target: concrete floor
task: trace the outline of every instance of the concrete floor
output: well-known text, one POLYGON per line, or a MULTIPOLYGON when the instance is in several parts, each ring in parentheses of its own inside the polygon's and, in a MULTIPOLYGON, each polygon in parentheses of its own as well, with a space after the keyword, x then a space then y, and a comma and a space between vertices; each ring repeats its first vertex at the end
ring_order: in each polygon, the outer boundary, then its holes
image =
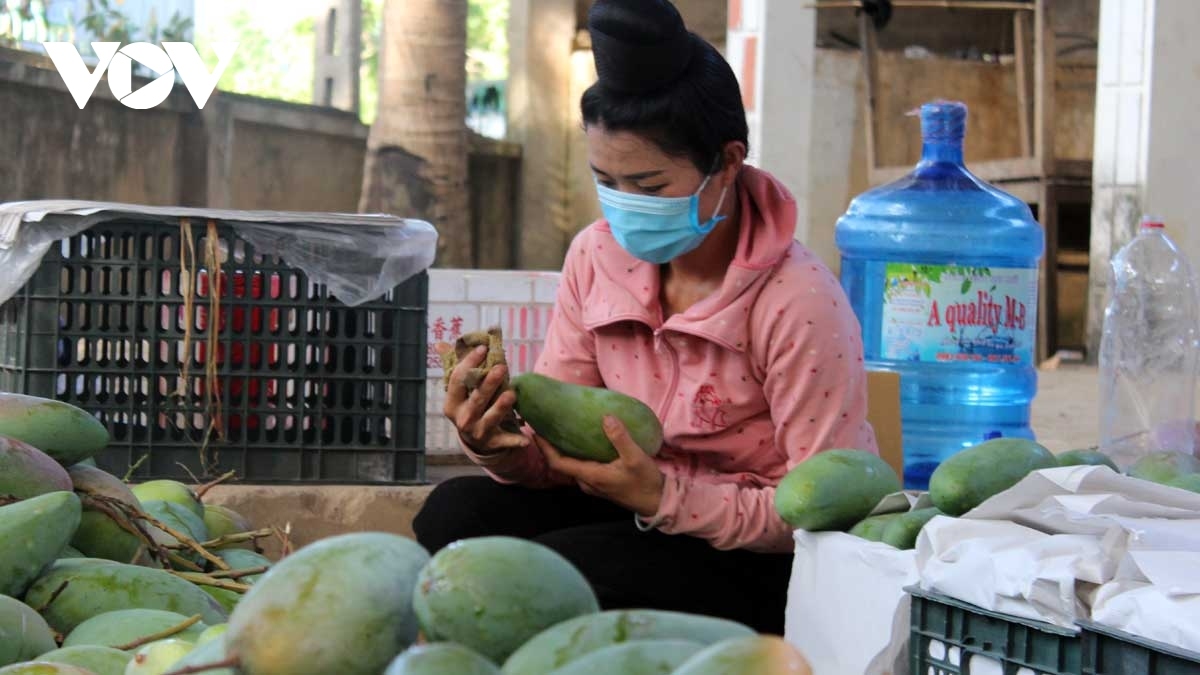
POLYGON ((1057 453, 1069 450, 1095 446, 1099 438, 1099 377, 1097 368, 1073 365, 1039 372, 1039 390, 1032 409, 1032 425, 1039 441, 1052 451, 1057 453))

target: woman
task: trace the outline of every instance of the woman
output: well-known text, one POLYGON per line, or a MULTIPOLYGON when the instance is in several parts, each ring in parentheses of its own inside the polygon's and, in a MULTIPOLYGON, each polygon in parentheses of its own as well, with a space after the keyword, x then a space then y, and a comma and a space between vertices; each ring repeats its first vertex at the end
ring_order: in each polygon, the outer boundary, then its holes
POLYGON ((482 350, 463 360, 450 378, 445 412, 458 428, 468 455, 492 476, 449 480, 436 488, 413 525, 419 541, 433 552, 460 538, 493 535, 524 537, 548 545, 574 563, 592 583, 604 608, 647 607, 709 614, 741 621, 762 632, 781 633, 792 546, 791 530, 773 510, 774 487, 789 469, 819 451, 839 447, 876 450, 873 432, 866 421, 866 383, 859 326, 836 279, 814 255, 792 239, 798 211, 787 190, 767 173, 744 165, 749 133, 739 88, 731 68, 713 47, 687 31, 677 10, 666 0, 597 0, 588 17, 599 80, 581 99, 590 160, 604 217, 577 235, 567 256, 554 316, 537 371, 560 380, 624 392, 650 405, 664 422, 664 448, 653 460, 636 447, 619 421, 609 419, 605 430, 621 456, 609 465, 573 460, 532 434, 508 434, 498 426, 516 402, 513 392, 496 393, 504 370, 495 368, 480 388, 467 395, 462 376, 482 362, 482 350))

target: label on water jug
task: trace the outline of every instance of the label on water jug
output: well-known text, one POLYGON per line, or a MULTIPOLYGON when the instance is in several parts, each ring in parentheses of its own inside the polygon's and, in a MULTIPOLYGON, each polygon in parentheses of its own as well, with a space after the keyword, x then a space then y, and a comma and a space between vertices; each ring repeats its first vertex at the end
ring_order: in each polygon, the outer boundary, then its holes
POLYGON ((929 362, 987 363, 1013 365, 1033 364, 1036 335, 1037 270, 1024 268, 997 268, 899 263, 887 263, 882 315, 882 336, 881 355, 884 359, 929 362))

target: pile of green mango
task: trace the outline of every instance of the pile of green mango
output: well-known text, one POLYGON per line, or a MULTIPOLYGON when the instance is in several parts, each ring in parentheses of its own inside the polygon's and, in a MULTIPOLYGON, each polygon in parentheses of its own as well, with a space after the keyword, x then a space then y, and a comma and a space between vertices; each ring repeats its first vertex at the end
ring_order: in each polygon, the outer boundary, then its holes
MULTIPOLYGON (((1027 439, 995 438, 951 456, 939 465, 931 476, 927 503, 933 504, 906 511, 871 515, 885 497, 901 490, 901 482, 895 471, 874 453, 856 450, 831 450, 818 454, 790 470, 776 489, 775 506, 780 516, 795 528, 811 531, 844 531, 869 541, 885 543, 899 549, 914 549, 920 530, 935 517, 958 517, 982 504, 986 500, 1010 488, 1035 471, 1057 467, 1091 465, 1118 470, 1113 461, 1094 448, 1069 451, 1056 456, 1041 445, 1027 439)), ((1183 453, 1164 452, 1146 455, 1125 472, 1129 476, 1200 493, 1200 459, 1183 453)))
MULTIPOLYGON (((203 503, 188 486, 169 480, 130 485, 87 461, 108 443, 107 431, 93 417, 64 403, 0 393, 0 577, 0 675, 162 675, 181 670, 218 675, 583 675, 603 673, 705 675, 721 673, 812 675, 804 657, 781 638, 758 635, 742 624, 710 617, 652 610, 602 611, 590 583, 565 558, 541 544, 509 537, 485 537, 460 541, 431 556, 411 538, 376 532, 347 534, 317 541, 273 563, 235 534, 250 531, 250 524, 235 511, 203 503)), ((588 437, 571 447, 598 461, 609 459, 599 437, 588 437)), ((650 424, 645 450, 657 451, 658 433, 650 424)))

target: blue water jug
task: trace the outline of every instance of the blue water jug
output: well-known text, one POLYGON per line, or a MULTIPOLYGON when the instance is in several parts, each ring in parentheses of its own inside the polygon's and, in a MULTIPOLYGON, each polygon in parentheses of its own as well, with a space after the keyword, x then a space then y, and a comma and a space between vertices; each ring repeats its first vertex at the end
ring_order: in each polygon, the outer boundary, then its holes
POLYGON ((922 159, 907 177, 857 196, 837 225, 836 241, 841 254, 841 280, 862 326, 868 368, 898 372, 901 377, 901 409, 906 488, 924 490, 935 467, 954 453, 996 436, 1033 438, 1029 409, 1036 392, 1036 318, 1039 261, 1044 249, 1044 233, 1025 203, 973 176, 963 164, 963 143, 967 110, 963 103, 939 101, 921 107, 922 159))

